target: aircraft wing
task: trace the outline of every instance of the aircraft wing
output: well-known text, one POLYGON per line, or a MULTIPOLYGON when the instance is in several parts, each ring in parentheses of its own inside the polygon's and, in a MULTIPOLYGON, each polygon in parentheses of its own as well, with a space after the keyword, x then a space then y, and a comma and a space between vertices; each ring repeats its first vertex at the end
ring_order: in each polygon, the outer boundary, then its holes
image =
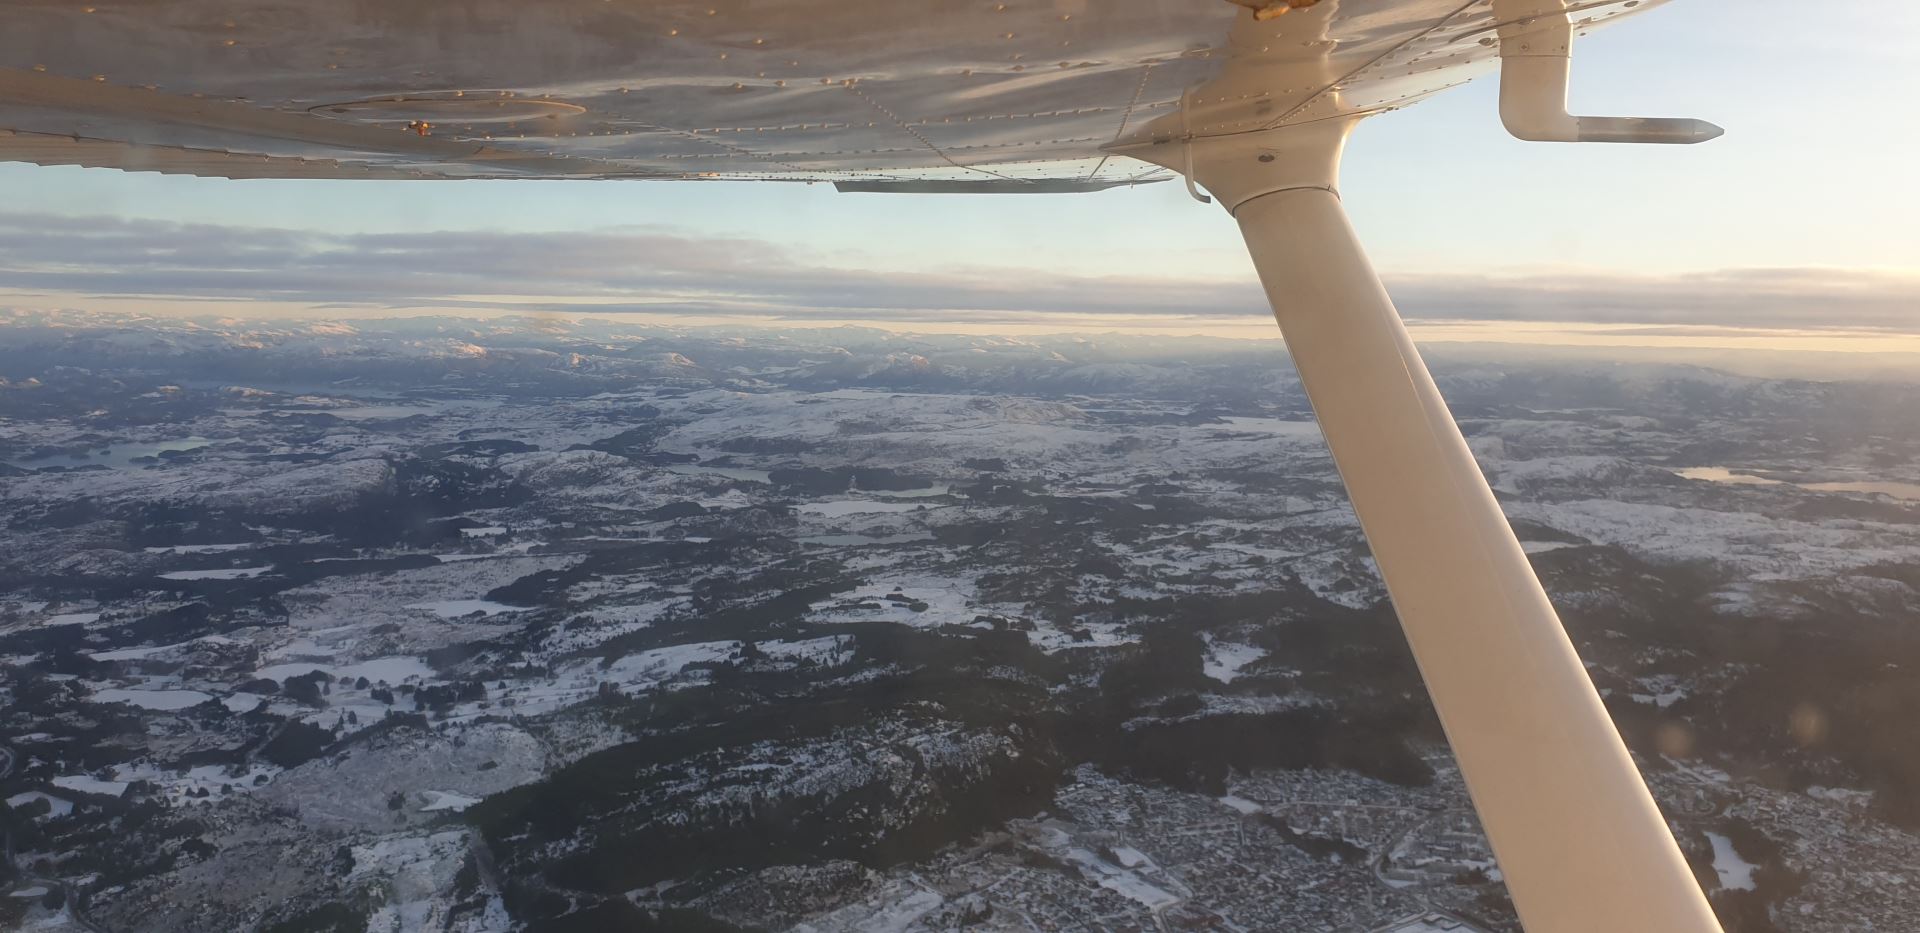
MULTIPOLYGON (((11 0, 0 7, 0 160, 240 178, 702 178, 834 181, 851 191, 1082 191, 1172 177, 1167 171, 1102 151, 1160 118, 1180 115, 1183 93, 1230 70, 1248 75, 1246 93, 1188 100, 1183 131, 1199 136, 1308 123, 1401 107, 1492 69, 1498 54, 1493 0, 1296 0, 1286 15, 1256 20, 1235 0, 226 0, 11 0)), ((1576 3, 1573 13, 1581 30, 1656 5, 1659 0, 1576 3)))

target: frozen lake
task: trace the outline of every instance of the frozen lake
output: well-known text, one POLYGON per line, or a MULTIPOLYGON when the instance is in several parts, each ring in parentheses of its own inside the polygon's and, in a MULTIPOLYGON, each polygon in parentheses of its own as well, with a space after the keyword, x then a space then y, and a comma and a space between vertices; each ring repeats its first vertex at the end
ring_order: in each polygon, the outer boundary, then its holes
POLYGON ((1910 501, 1920 501, 1920 484, 1895 481, 1883 481, 1873 480, 1794 483, 1749 472, 1739 472, 1721 465, 1676 469, 1675 473, 1683 478, 1735 485, 1793 485, 1806 490, 1820 492, 1843 492, 1877 494, 1910 501))

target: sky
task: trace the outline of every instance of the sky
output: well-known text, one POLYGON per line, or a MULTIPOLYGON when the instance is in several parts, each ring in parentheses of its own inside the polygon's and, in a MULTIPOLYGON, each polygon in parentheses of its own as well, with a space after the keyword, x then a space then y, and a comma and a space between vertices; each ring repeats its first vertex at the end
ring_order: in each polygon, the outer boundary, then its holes
MULTIPOLYGON (((856 320, 927 329, 1159 329, 1265 335, 1266 309, 1234 224, 1219 208, 1194 203, 1178 183, 1077 195, 966 196, 836 194, 829 185, 619 182, 238 182, 0 164, 0 306, 57 306, 183 314, 364 316, 397 313, 658 312, 803 323, 856 320)), ((1579 40, 1571 101, 1575 113, 1698 116, 1728 128, 1724 138, 1693 147, 1525 144, 1499 127, 1491 77, 1361 125, 1348 148, 1341 195, 1402 312, 1415 321, 1476 321, 1518 340, 1547 339, 1523 321, 1560 323, 1562 332, 1708 335, 1745 327, 1786 335, 1852 329, 1920 333, 1920 183, 1910 164, 1920 146, 1920 123, 1903 117, 1920 82, 1920 6, 1876 0, 1679 0, 1579 40)))

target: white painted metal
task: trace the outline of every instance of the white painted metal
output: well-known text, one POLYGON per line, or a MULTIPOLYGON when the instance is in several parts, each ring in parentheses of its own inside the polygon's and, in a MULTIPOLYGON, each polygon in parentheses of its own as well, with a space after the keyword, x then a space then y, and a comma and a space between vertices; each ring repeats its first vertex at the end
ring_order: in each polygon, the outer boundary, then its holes
MULTIPOLYGON (((937 182, 976 191, 1008 191, 1029 180, 1086 182, 1091 189, 1168 175, 1103 153, 1105 144, 1147 132, 1216 136, 1402 108, 1493 69, 1498 55, 1493 0, 1327 0, 1263 22, 1225 0, 451 0, 382 3, 363 0, 141 0, 95 3, 10 0, 0 3, 0 159, 248 177, 745 179, 853 181, 860 190, 914 190, 885 182, 937 182), (1181 107, 1182 92, 1204 83, 1208 89, 1181 107)), ((1662 0, 1585 0, 1579 12, 1583 30, 1652 8, 1662 0)))
POLYGON ((1573 25, 1566 0, 1494 0, 1495 17, 1501 24, 1498 29, 1501 65, 1499 110, 1504 127, 1517 138, 1534 141, 1690 144, 1708 141, 1723 135, 1724 129, 1707 121, 1689 118, 1636 118, 1577 116, 1568 113, 1567 96, 1570 78, 1573 25))
POLYGON ((1335 188, 1339 157, 1352 120, 1215 139, 1173 141, 1135 154, 1170 165, 1192 159, 1198 178, 1236 218, 1476 805, 1523 923, 1531 933, 1719 933, 1719 926, 1486 481, 1345 217, 1335 188))

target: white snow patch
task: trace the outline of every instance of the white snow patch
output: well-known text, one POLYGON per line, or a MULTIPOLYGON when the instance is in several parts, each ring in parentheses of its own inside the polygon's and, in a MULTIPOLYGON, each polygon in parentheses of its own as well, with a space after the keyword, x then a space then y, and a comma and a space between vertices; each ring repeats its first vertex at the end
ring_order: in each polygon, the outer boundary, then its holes
POLYGON ((902 933, 925 928, 917 923, 921 917, 945 904, 945 898, 937 892, 918 887, 902 890, 889 886, 864 902, 839 908, 810 922, 804 922, 792 927, 792 933, 823 933, 827 931, 844 931, 848 933, 902 933))
POLYGON ((827 636, 817 638, 790 642, 784 641, 765 642, 757 645, 761 652, 771 659, 796 661, 811 660, 825 665, 834 655, 842 653, 850 655, 853 641, 850 636, 827 636))
POLYGON ((1657 694, 1630 693, 1629 698, 1636 703, 1646 705, 1654 705, 1662 709, 1669 707, 1675 702, 1687 696, 1687 691, 1683 689, 1677 689, 1657 694))
POLYGON ((98 652, 86 652, 93 661, 106 662, 143 659, 182 647, 192 642, 184 642, 166 645, 140 647, 98 652))
POLYGON ((105 703, 127 703, 146 709, 168 711, 185 709, 213 699, 212 695, 195 690, 159 690, 112 688, 97 691, 92 695, 95 700, 105 703))
POLYGON ((1202 671, 1209 677, 1224 683, 1230 683, 1246 665, 1266 656, 1267 650, 1251 645, 1227 642, 1217 642, 1210 634, 1205 637, 1207 648, 1202 671))
POLYGON ((1150 909, 1158 909, 1178 903, 1180 898, 1147 882, 1136 875, 1128 872, 1103 878, 1100 885, 1137 902, 1150 909))
POLYGON ((1639 691, 1628 693, 1632 702, 1655 705, 1663 709, 1688 696, 1690 692, 1686 684, 1678 678, 1670 675, 1659 675, 1640 679, 1638 683, 1639 691))
POLYGON ((119 797, 125 793, 129 786, 127 782, 99 780, 87 775, 55 777, 51 782, 54 786, 82 793, 119 797))
POLYGON ((626 656, 603 668, 603 678, 624 684, 652 685, 679 675, 688 666, 695 663, 720 661, 731 657, 741 644, 736 641, 717 641, 661 647, 626 656))
POLYGON ((1557 550, 1564 548, 1581 546, 1574 542, 1556 541, 1524 541, 1522 546, 1525 553, 1532 554, 1542 553, 1557 550))
POLYGON ((339 649, 320 645, 311 638, 298 638, 269 652, 267 656, 275 658, 320 656, 330 657, 339 653, 339 649))
POLYGON ((1804 793, 1813 798, 1863 808, 1871 804, 1874 795, 1872 791, 1816 785, 1810 785, 1804 793))
POLYGON ((1736 473, 1726 467, 1708 466, 1677 469, 1673 471, 1679 477, 1692 480, 1738 485, 1786 485, 1783 481, 1747 473, 1736 473))
POLYGON ((771 482, 770 471, 753 469, 702 465, 698 464, 673 464, 661 468, 666 472, 674 474, 694 476, 715 476, 742 481, 766 484, 771 482))
POLYGON ((530 611, 527 607, 518 607, 482 599, 468 599, 464 600, 442 600, 408 604, 405 608, 431 611, 445 618, 456 618, 480 612, 488 616, 499 614, 530 611))
POLYGON ((1115 867, 1090 851, 1082 848, 1069 848, 1066 854, 1068 859, 1077 863, 1085 875, 1098 878, 1099 885, 1151 909, 1159 909, 1178 903, 1180 898, 1149 883, 1131 870, 1115 867))
POLYGON ((944 496, 950 494, 952 488, 947 484, 938 484, 928 487, 904 490, 874 490, 871 494, 886 498, 922 498, 944 496))
POLYGON ((223 704, 230 712, 243 713, 255 711, 266 698, 259 695, 243 692, 237 692, 221 699, 223 704))
POLYGON ((1139 642, 1139 636, 1127 632, 1125 623, 1084 623, 1072 634, 1062 630, 1052 622, 1044 619, 1035 619, 1033 631, 1028 632, 1029 642, 1044 653, 1053 654, 1064 650, 1084 648, 1106 648, 1139 642))
POLYGON ((1262 417, 1225 416, 1220 419, 1232 430, 1295 437, 1318 441, 1323 434, 1317 422, 1310 420, 1301 421, 1262 417))
POLYGON ((973 601, 973 580, 904 574, 882 578, 879 582, 861 585, 846 593, 813 604, 811 619, 816 622, 835 622, 853 619, 864 621, 890 621, 921 628, 950 624, 968 624, 979 612, 973 601))
POLYGON ((251 791, 263 786, 255 782, 263 777, 269 782, 284 769, 264 763, 249 764, 243 773, 231 773, 226 765, 204 765, 181 771, 163 769, 148 759, 115 766, 112 772, 114 778, 124 782, 146 781, 156 786, 169 803, 176 805, 210 804, 232 792, 251 791))
POLYGON ((355 865, 349 879, 380 878, 389 900, 368 917, 367 930, 382 933, 425 933, 430 930, 444 929, 450 905, 443 900, 468 854, 468 833, 461 829, 424 836, 388 836, 351 849, 355 865))
POLYGON ((1253 801, 1234 795, 1227 795, 1219 798, 1221 803, 1245 815, 1250 815, 1263 811, 1263 806, 1253 801))
POLYGON ((46 800, 50 804, 49 817, 61 817, 70 814, 75 805, 70 801, 37 791, 30 791, 9 796, 5 801, 9 808, 17 808, 36 800, 46 800))
POLYGON ((480 802, 481 798, 450 792, 429 790, 424 792, 430 799, 428 804, 420 808, 422 812, 449 811, 462 811, 471 806, 480 802))
POLYGON ((1760 867, 1746 861, 1738 855, 1728 837, 1718 833, 1707 832, 1707 836, 1712 844, 1714 852, 1713 864, 1723 889, 1752 890, 1756 887, 1752 873, 1760 867))
POLYGON ((796 510, 802 513, 830 517, 837 517, 860 514, 908 512, 924 510, 930 507, 924 504, 911 502, 891 502, 855 499, 802 504, 796 510))
POLYGON ((309 662, 298 662, 275 665, 257 670, 253 676, 281 681, 288 677, 301 676, 316 670, 325 671, 337 680, 351 681, 363 676, 373 683, 384 682, 395 685, 404 683, 413 678, 428 679, 434 675, 435 670, 417 657, 394 656, 372 659, 348 665, 338 665, 309 662))
MULTIPOLYGON (((1426 914, 1417 916, 1403 918, 1378 929, 1378 933, 1454 933, 1473 928, 1462 925, 1461 922, 1441 914, 1426 914)), ((1396 888, 1406 884, 1395 884, 1396 888)))

